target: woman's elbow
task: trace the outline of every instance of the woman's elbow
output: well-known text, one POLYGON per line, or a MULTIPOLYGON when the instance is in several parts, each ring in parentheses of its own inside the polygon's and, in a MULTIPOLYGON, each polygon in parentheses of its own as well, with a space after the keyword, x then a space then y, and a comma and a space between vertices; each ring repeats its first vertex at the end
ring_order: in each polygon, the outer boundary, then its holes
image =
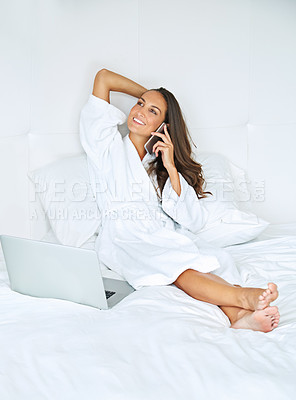
POLYGON ((107 79, 105 78, 109 75, 110 71, 104 68, 100 70, 99 70, 96 75, 95 78, 95 80, 102 79, 107 79))
POLYGON ((111 73, 109 70, 105 69, 101 69, 101 70, 97 72, 94 82, 93 89, 93 95, 106 101, 110 103, 110 94, 109 96, 110 90, 110 81, 109 77, 111 73))

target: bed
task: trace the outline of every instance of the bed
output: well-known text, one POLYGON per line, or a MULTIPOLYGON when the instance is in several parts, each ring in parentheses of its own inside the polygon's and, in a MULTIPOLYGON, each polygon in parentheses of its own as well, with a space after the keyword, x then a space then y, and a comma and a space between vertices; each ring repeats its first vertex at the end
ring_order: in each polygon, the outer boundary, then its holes
POLYGON ((96 399, 100 398, 119 399, 215 399, 258 399, 266 396, 270 399, 293 399, 295 395, 296 351, 296 281, 295 277, 296 249, 296 224, 269 225, 262 237, 248 243, 227 247, 234 257, 244 282, 249 286, 265 285, 267 281, 275 281, 279 287, 280 295, 274 304, 278 305, 281 315, 280 327, 269 333, 229 329, 229 322, 218 307, 194 300, 174 286, 147 287, 134 292, 111 310, 103 311, 62 300, 33 298, 10 291, 6 272, 2 270, 0 281, 1 327, 0 390, 2 399, 96 399))
MULTIPOLYGON (((256 218, 248 210, 248 202, 242 202, 248 188, 242 184, 243 171, 218 155, 202 154, 204 171, 211 190, 227 186, 227 193, 234 192, 236 197, 223 202, 223 225, 218 227, 212 220, 211 229, 202 233, 210 239, 216 231, 215 240, 234 260, 244 286, 257 287, 266 287, 267 282, 273 281, 278 284, 280 296, 273 304, 279 307, 281 318, 279 326, 269 333, 230 329, 229 320, 218 307, 193 299, 173 285, 165 286, 144 287, 134 292, 110 310, 106 311, 62 300, 30 297, 11 291, 4 260, 1 261, 0 284, 0 396, 1 400, 28 399, 96 399, 107 398, 112 400, 193 399, 212 399, 239 400, 264 398, 290 400, 295 398, 296 381, 296 224, 269 224, 258 217, 256 222, 233 220, 233 215, 256 218), (236 229, 235 235, 240 243, 232 244, 234 232, 227 236, 226 228, 236 229), (231 214, 231 221, 226 219, 225 214, 231 214)), ((42 240, 89 248, 93 247, 99 224, 97 217, 89 226, 89 239, 83 242, 77 219, 74 226, 66 226, 66 220, 49 220, 50 229, 42 240), (76 235, 68 243, 69 231, 73 234, 76 228, 76 235)), ((63 179, 69 182, 74 169, 72 164, 84 163, 85 159, 80 155, 31 173, 32 182, 47 180, 47 191, 40 191, 39 200, 45 213, 49 213, 56 203, 48 203, 51 193, 49 180, 63 179)), ((219 190, 215 190, 216 198, 210 205, 212 212, 218 212, 219 190)), ((102 266, 103 276, 121 279, 105 266, 102 266)), ((61 204, 71 208, 65 198, 61 204)), ((79 168, 80 179, 87 179, 81 176, 82 164, 79 168)))

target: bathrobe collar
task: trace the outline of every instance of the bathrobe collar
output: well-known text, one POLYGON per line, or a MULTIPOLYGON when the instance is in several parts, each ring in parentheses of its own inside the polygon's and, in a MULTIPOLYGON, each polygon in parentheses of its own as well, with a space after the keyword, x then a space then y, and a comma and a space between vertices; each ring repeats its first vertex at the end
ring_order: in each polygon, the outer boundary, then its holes
POLYGON ((130 165, 130 170, 131 170, 134 181, 139 184, 138 190, 140 190, 146 200, 147 199, 157 201, 157 195, 154 188, 153 184, 145 168, 151 160, 156 157, 147 153, 142 160, 142 162, 140 158, 135 146, 127 134, 123 139, 124 144, 128 161, 130 165))

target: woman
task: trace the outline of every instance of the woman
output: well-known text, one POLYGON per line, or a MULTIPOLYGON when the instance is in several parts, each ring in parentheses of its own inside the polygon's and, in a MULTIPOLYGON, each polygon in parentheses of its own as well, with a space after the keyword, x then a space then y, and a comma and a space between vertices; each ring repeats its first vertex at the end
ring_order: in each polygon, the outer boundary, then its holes
POLYGON ((97 73, 94 83, 93 92, 81 113, 80 124, 80 138, 87 155, 90 176, 94 195, 102 215, 102 226, 96 245, 100 260, 109 267, 121 275, 136 289, 148 285, 165 285, 173 283, 188 294, 196 299, 217 305, 228 316, 232 328, 242 328, 268 332, 278 326, 280 316, 277 308, 269 304, 278 297, 277 286, 270 282, 267 289, 253 288, 246 288, 229 283, 220 276, 235 272, 235 265, 229 254, 225 250, 215 248, 198 238, 196 234, 205 224, 208 214, 201 200, 207 194, 201 190, 204 182, 201 166, 192 159, 191 148, 185 123, 179 106, 174 96, 164 88, 148 90, 131 80, 113 72, 103 69, 97 73), (131 109, 127 122, 130 133, 122 139, 117 126, 127 119, 124 114, 110 103, 110 91, 122 92, 138 98, 136 105, 131 109), (153 147, 154 154, 147 153, 144 146, 152 134, 161 138, 153 147), (162 122, 166 123, 163 134, 155 132, 162 122))

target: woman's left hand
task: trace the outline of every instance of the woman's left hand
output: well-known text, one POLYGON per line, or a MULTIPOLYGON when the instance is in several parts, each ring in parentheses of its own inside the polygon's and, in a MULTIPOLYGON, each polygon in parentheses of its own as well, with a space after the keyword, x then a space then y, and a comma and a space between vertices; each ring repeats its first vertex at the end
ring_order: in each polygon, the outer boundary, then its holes
POLYGON ((159 141, 154 144, 152 152, 153 151, 158 157, 159 152, 161 153, 163 165, 167 170, 168 171, 174 168, 175 168, 174 157, 174 147, 171 140, 170 136, 168 132, 167 125, 164 125, 164 133, 154 132, 153 131, 152 135, 156 135, 160 137, 163 141, 159 141))

